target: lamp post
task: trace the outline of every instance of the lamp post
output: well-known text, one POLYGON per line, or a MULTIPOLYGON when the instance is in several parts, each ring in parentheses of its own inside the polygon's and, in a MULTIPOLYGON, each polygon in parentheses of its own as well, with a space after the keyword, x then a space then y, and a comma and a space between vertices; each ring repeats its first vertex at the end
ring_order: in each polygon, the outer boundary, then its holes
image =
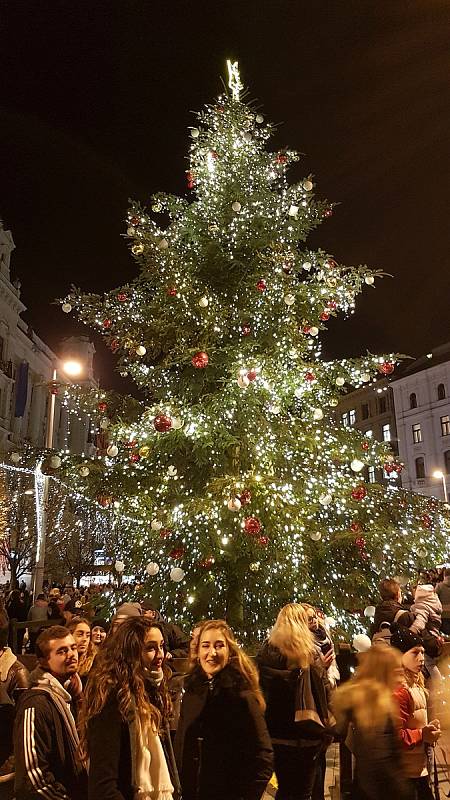
MULTIPOLYGON (((33 577, 33 596, 35 600, 37 595, 42 592, 44 575, 47 526, 47 514, 49 487, 49 475, 43 475, 43 483, 42 502, 40 523, 37 527, 37 535, 36 562, 33 577)), ((49 410, 47 418, 45 437, 45 446, 46 450, 52 450, 54 441, 54 427, 56 396, 58 392, 58 386, 57 369, 54 369, 51 383, 49 391, 49 410)), ((82 373, 83 367, 80 362, 74 360, 70 360, 61 364, 61 370, 69 377, 73 378, 78 376, 82 373)))
POLYGON ((442 480, 442 481, 444 500, 447 505, 448 501, 448 494, 447 490, 445 474, 440 470, 436 470, 432 473, 432 477, 438 480, 442 480))

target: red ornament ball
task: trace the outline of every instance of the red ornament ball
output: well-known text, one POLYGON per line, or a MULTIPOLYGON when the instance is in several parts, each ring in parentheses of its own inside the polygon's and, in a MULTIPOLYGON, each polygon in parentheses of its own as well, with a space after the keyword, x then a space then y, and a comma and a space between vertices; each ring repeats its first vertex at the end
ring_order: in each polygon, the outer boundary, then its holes
POLYGON ((243 336, 249 336, 251 333, 251 327, 249 323, 243 323, 241 327, 241 331, 243 336))
POLYGON ((195 187, 195 178, 192 172, 188 171, 186 171, 186 176, 188 188, 191 189, 195 187))
POLYGON ((423 526, 427 528, 431 528, 432 522, 432 521, 431 517, 427 514, 423 514, 421 519, 423 526))
POLYGON ((379 365, 378 368, 379 373, 385 375, 391 375, 395 368, 395 363, 386 361, 379 365))
POLYGON ((279 164, 285 164, 287 161, 287 155, 283 153, 279 153, 276 157, 276 162, 279 164))
POLYGON ((252 496, 250 490, 246 489, 241 493, 239 497, 241 504, 242 505, 246 505, 250 503, 252 498, 252 496))
POLYGON ((98 403, 97 407, 100 413, 105 413, 107 409, 107 403, 102 401, 98 403))
POLYGON ((358 521, 354 521, 353 523, 352 521, 350 528, 353 533, 357 533, 361 531, 362 530, 362 526, 361 525, 358 521))
POLYGON ((159 432, 168 432, 172 427, 172 422, 171 418, 164 414, 159 414, 154 418, 153 423, 155 430, 159 432))
POLYGON ((131 440, 127 442, 126 442, 124 446, 129 449, 132 449, 136 447, 137 445, 137 444, 136 440, 131 440))
POLYGON ((328 301, 327 306, 330 310, 336 310, 337 306, 337 302, 333 300, 329 300, 331 301, 328 301))
POLYGON ((268 537, 263 535, 263 536, 258 537, 257 541, 260 546, 264 548, 267 547, 268 543, 269 543, 269 539, 268 537))
POLYGON ((328 218, 332 216, 333 214, 333 209, 329 207, 323 211, 323 216, 324 218, 328 218))
POLYGON ((166 528, 162 528, 159 533, 159 536, 161 539, 165 539, 170 538, 171 534, 172 536, 172 531, 171 530, 166 528))
POLYGON ((365 451, 368 451, 369 447, 369 442, 365 441, 364 440, 361 444, 361 448, 365 451))
POLYGON ((256 289, 257 287, 258 291, 263 292, 266 290, 267 286, 266 282, 264 279, 260 279, 256 285, 256 289))
POLYGON ((122 292, 117 294, 117 300, 120 302, 125 302, 128 298, 127 294, 122 292))
POLYGON ((262 527, 260 521, 255 517, 247 517, 244 522, 244 528, 245 532, 252 536, 257 536, 260 532, 262 527))
POLYGON ((214 150, 210 150, 209 153, 210 157, 214 159, 218 159, 219 157, 219 156, 218 152, 214 150))
POLYGON ((365 538, 362 536, 360 536, 355 539, 355 544, 357 548, 361 550, 364 549, 364 548, 366 544, 365 538))
POLYGON ((102 507, 106 507, 110 506, 114 499, 110 496, 104 495, 98 495, 97 497, 97 501, 102 507))
POLYGON ((359 486, 353 488, 351 492, 351 496, 353 500, 359 501, 365 498, 367 493, 366 489, 363 485, 359 485, 359 486))
POLYGON ((209 360, 208 354, 203 351, 199 351, 192 357, 191 362, 193 366, 197 369, 202 369, 207 367, 209 360))
POLYGON ((115 338, 111 340, 110 345, 109 345, 112 352, 114 353, 120 348, 119 340, 115 338))
POLYGON ((137 227, 140 223, 140 218, 136 216, 134 216, 130 218, 130 225, 137 227))
POLYGON ((104 329, 108 329, 111 328, 112 324, 112 321, 109 319, 104 319, 103 322, 103 327, 104 329))
POLYGON ((393 472, 396 471, 394 462, 386 462, 383 466, 385 472, 389 475, 393 472))
POLYGON ((204 569, 208 569, 212 567, 215 561, 214 557, 213 556, 209 556, 199 562, 199 566, 204 569))
POLYGON ((173 559, 177 559, 181 558, 184 554, 184 548, 182 547, 178 547, 172 549, 169 554, 169 557, 173 559))
POLYGON ((311 371, 307 371, 304 376, 305 380, 309 382, 312 382, 316 380, 316 378, 315 374, 311 371))
POLYGON ((140 457, 139 453, 132 453, 130 456, 130 460, 132 463, 136 463, 140 461, 140 457))
POLYGON ((254 368, 247 373, 247 377, 250 382, 253 382, 257 377, 257 372, 254 368))
POLYGON ((330 258, 325 263, 326 266, 330 269, 336 269, 338 266, 337 262, 334 259, 330 258))
POLYGON ((301 328, 301 332, 306 335, 307 335, 310 333, 311 329, 311 325, 307 325, 309 324, 305 325, 301 328))
POLYGON ((177 295, 177 291, 176 287, 169 287, 167 290, 167 295, 173 297, 177 295))
POLYGON ((320 314, 320 320, 323 321, 328 321, 330 318, 330 313, 327 311, 325 311, 320 314))

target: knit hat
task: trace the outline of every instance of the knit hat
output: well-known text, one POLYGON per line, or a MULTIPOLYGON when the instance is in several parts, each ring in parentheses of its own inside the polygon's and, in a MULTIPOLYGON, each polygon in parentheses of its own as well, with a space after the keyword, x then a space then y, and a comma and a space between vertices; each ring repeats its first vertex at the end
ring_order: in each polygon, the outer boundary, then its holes
POLYGON ((105 632, 108 632, 110 627, 110 622, 101 618, 94 618, 92 621, 91 625, 91 629, 98 627, 102 628, 105 632))
POLYGON ((416 586, 415 597, 415 603, 419 600, 424 599, 434 594, 434 588, 432 584, 420 584, 416 586))
POLYGON ((391 626, 392 633, 390 641, 391 645, 397 649, 403 654, 416 647, 423 647, 423 642, 420 636, 416 635, 406 627, 393 623, 391 626))
POLYGON ((116 618, 141 616, 141 607, 139 603, 135 603, 127 602, 118 607, 116 614, 116 618))
POLYGON ((142 600, 140 604, 143 611, 157 611, 158 609, 156 603, 155 603, 150 599, 146 599, 148 598, 142 600))

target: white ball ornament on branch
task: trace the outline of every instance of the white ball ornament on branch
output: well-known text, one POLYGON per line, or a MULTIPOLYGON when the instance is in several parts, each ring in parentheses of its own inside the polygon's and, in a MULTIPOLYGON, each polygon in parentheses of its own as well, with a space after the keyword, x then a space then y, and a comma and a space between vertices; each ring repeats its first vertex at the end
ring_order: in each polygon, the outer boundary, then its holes
POLYGON ((361 471, 364 468, 365 464, 360 460, 356 458, 357 459, 353 459, 350 465, 351 468, 353 472, 357 473, 361 471))
POLYGON ((185 572, 179 567, 175 567, 170 570, 170 579, 174 582, 178 582, 182 581, 185 576, 185 572))
POLYGON ((147 574, 151 576, 155 576, 159 571, 159 565, 155 562, 149 562, 146 566, 146 570, 147 574))
POLYGON ((82 477, 86 477, 90 474, 90 470, 88 466, 81 466, 79 470, 79 475, 82 477))
POLYGON ((370 381, 371 377, 370 373, 366 372, 365 372, 361 374, 361 380, 364 382, 368 382, 370 381))
POLYGON ((340 387, 344 386, 345 382, 345 378, 342 376, 337 376, 335 380, 335 384, 340 387))
POLYGON ((62 462, 60 457, 61 456, 55 455, 50 458, 50 465, 52 469, 58 469, 61 465, 62 462))
POLYGON ((320 408, 315 408, 313 411, 313 418, 315 421, 319 421, 323 419, 324 415, 324 413, 322 409, 320 408))
POLYGON ((309 535, 312 541, 318 541, 320 540, 322 536, 321 532, 311 532, 309 535))
POLYGON ((262 114, 257 114, 256 117, 256 121, 258 124, 262 124, 264 122, 264 118, 262 114))
POLYGON ((283 299, 285 304, 289 307, 293 305, 295 302, 295 296, 291 294, 286 294, 283 299))
POLYGON ((109 419, 105 417, 100 420, 100 428, 102 428, 104 430, 108 428, 110 424, 110 420, 109 419))
POLYGON ((124 562, 117 560, 114 565, 114 570, 115 568, 116 572, 121 573, 124 571, 125 567, 124 562))
POLYGON ((16 464, 20 463, 21 459, 21 457, 20 453, 16 452, 12 452, 10 458, 13 463, 16 464))
POLYGON ((303 181, 302 185, 304 190, 308 192, 312 191, 313 187, 313 184, 311 180, 307 179, 303 181))
POLYGON ((251 142, 253 137, 252 138, 252 134, 248 131, 246 131, 243 135, 243 137, 244 141, 249 142, 251 142))
POLYGON ((67 314, 71 312, 72 310, 72 305, 68 302, 66 302, 62 304, 61 308, 63 312, 67 314))
POLYGON ((232 204, 232 210, 237 213, 241 211, 241 203, 237 201, 234 201, 232 204))
POLYGON ((368 605, 364 610, 364 616, 371 619, 375 617, 376 610, 377 609, 373 606, 368 605))
POLYGON ((175 477, 177 474, 177 469, 174 465, 170 465, 168 468, 167 473, 169 477, 175 477))
POLYGON ((113 458, 117 456, 119 451, 117 446, 114 444, 112 444, 108 446, 107 451, 107 455, 112 458, 113 458))
POLYGON ((208 297, 204 296, 203 296, 199 299, 198 304, 201 308, 205 308, 208 306, 209 302, 208 297))
POLYGON ((169 246, 169 243, 167 239, 163 238, 158 243, 158 248, 162 250, 167 250, 169 246))
POLYGON ((375 280, 374 276, 370 275, 368 275, 365 277, 365 281, 366 285, 373 285, 375 280))
POLYGON ((319 329, 315 326, 311 326, 309 333, 312 337, 317 337, 319 333, 319 329))
POLYGON ((162 529, 163 525, 164 524, 160 521, 156 519, 155 519, 151 521, 151 529, 155 531, 158 531, 162 529))
POLYGON ((297 217, 299 209, 299 207, 293 204, 293 205, 290 206, 288 213, 289 216, 295 218, 297 217))
POLYGON ((193 139, 197 139, 198 138, 200 134, 200 130, 198 128, 194 127, 191 130, 191 136, 193 139))
POLYGON ((242 505, 240 499, 237 497, 233 497, 228 500, 227 504, 228 510, 236 512, 240 510, 242 505))
POLYGON ((248 387, 250 383, 250 381, 246 375, 239 375, 237 382, 239 386, 239 387, 243 389, 248 387))
POLYGON ((145 347, 146 346, 140 345, 136 347, 136 351, 135 351, 138 356, 143 356, 145 355, 147 351, 145 347))
POLYGON ((183 425, 183 421, 178 417, 173 417, 172 420, 172 428, 176 430, 177 430, 181 429, 183 425))
POLYGON ((324 506, 326 507, 330 505, 331 504, 333 499, 332 494, 327 492, 320 495, 319 499, 319 503, 324 506))
POLYGON ((303 261, 302 267, 304 270, 309 272, 311 270, 312 266, 311 262, 307 261, 305 261, 304 263, 303 261))

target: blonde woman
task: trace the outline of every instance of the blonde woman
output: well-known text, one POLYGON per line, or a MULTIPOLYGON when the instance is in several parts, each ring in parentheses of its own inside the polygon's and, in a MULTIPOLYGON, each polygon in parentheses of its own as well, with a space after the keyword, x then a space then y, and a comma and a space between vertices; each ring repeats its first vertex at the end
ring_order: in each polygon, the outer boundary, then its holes
POLYGON ((320 755, 332 740, 330 728, 334 721, 329 710, 331 688, 308 625, 307 613, 301 604, 291 603, 281 609, 267 641, 257 657, 261 680, 267 704, 266 719, 274 750, 275 771, 278 783, 277 800, 311 800, 320 755))
POLYGON ((130 617, 121 623, 114 635, 107 638, 95 661, 86 689, 79 721, 81 756, 89 761, 88 800, 171 800, 176 798, 169 768, 158 732, 161 724, 161 713, 150 701, 146 685, 148 671, 154 667, 156 649, 154 626, 150 620, 142 617, 130 617))
POLYGON ((175 742, 175 750, 181 782, 183 800, 260 800, 272 773, 272 749, 264 718, 264 701, 259 686, 257 670, 238 645, 230 628, 224 620, 212 620, 201 624, 190 654, 190 664, 175 742))
POLYGON ((355 677, 337 689, 332 702, 339 732, 345 735, 351 726, 353 756, 355 757, 355 773, 352 797, 356 800, 385 800, 387 786, 396 800, 403 800, 407 795, 407 785, 403 772, 401 744, 398 734, 398 708, 394 695, 403 677, 401 654, 396 650, 385 645, 376 645, 362 655, 355 677))

